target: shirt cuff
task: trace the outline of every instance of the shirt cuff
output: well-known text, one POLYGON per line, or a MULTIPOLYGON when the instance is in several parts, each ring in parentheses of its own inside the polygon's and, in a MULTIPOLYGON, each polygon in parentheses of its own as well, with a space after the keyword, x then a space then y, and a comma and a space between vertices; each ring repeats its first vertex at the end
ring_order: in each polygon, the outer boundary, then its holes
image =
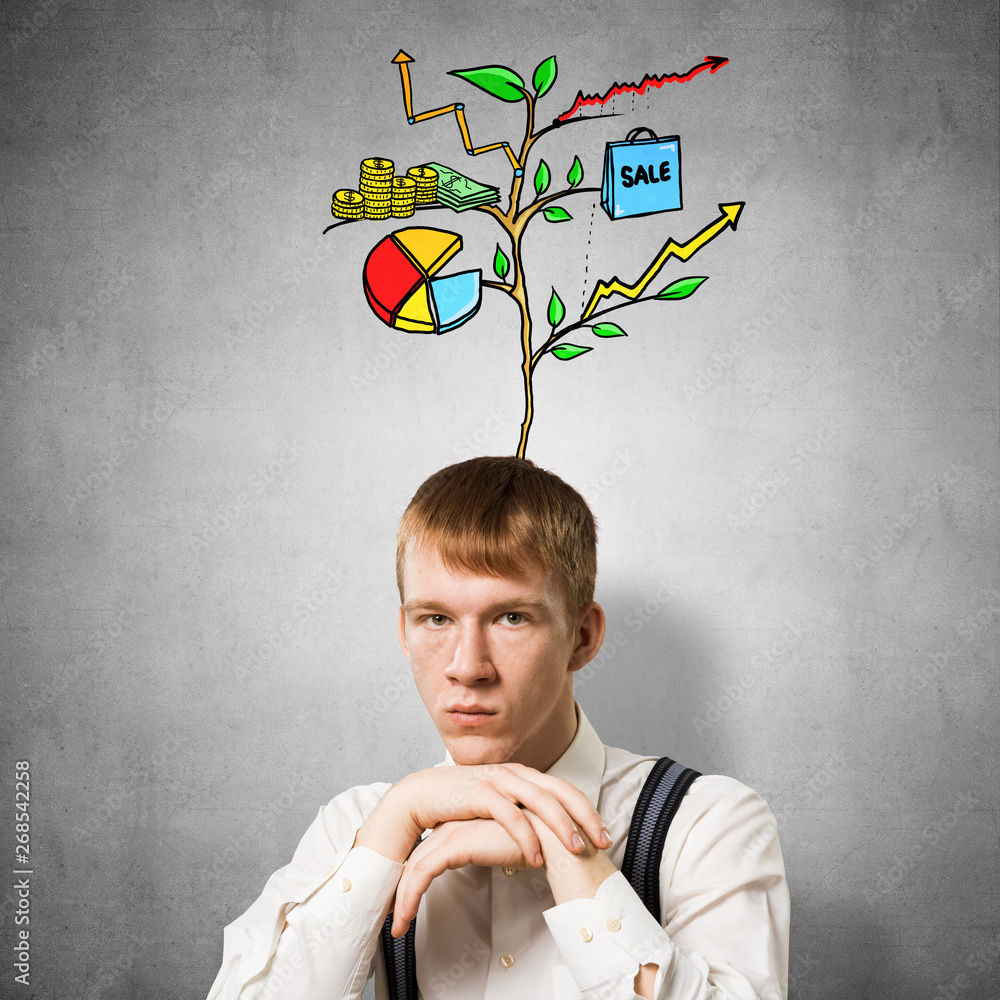
POLYGON ((598 889, 594 899, 582 898, 563 903, 545 911, 544 916, 565 963, 582 992, 625 973, 636 974, 641 964, 654 963, 660 966, 658 981, 671 960, 673 945, 658 921, 651 915, 621 872, 616 872, 605 880, 598 889))
POLYGON ((287 922, 294 927, 307 915, 320 924, 332 923, 337 930, 367 939, 380 927, 404 866, 388 859, 365 847, 354 847, 339 866, 330 865, 310 887, 308 896, 287 914, 287 922))

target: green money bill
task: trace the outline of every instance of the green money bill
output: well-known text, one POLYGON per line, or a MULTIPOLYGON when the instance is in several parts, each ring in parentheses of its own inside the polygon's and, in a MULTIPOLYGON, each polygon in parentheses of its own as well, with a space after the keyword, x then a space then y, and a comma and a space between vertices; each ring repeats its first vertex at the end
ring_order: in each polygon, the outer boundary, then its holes
POLYGON ((433 162, 422 164, 438 171, 438 185, 437 196, 439 201, 457 212, 480 205, 491 204, 499 200, 499 188, 491 185, 485 185, 449 167, 433 162))

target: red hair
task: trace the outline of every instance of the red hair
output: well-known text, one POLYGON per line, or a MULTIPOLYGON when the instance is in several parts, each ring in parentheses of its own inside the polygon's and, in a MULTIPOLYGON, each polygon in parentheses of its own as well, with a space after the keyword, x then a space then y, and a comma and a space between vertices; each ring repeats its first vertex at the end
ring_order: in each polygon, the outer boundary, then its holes
POLYGON ((584 498, 563 480, 526 459, 508 456, 476 458, 446 467, 430 476, 417 490, 401 518, 397 534, 396 573, 401 601, 403 597, 403 570, 407 554, 416 546, 435 549, 448 569, 498 577, 522 576, 531 566, 539 566, 560 582, 571 619, 593 600, 597 568, 595 519, 584 498))

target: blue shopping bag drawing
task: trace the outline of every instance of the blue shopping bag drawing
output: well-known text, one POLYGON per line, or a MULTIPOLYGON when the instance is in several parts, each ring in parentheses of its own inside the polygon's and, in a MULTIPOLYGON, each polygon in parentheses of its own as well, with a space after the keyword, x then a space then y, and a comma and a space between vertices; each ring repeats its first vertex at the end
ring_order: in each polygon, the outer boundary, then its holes
POLYGON ((680 136, 659 137, 649 128, 637 128, 628 133, 624 141, 607 143, 602 186, 602 206, 612 220, 682 209, 680 149, 680 136), (648 133, 650 138, 641 139, 635 138, 641 133, 648 133))

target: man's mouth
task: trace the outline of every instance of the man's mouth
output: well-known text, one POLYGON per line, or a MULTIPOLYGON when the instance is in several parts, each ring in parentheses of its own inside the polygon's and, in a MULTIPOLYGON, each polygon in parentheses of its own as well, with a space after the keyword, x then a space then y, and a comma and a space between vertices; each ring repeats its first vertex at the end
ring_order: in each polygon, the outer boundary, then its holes
POLYGON ((496 713, 477 705, 470 706, 458 706, 448 709, 447 716, 453 723, 463 726, 474 726, 482 724, 491 719, 496 713))

